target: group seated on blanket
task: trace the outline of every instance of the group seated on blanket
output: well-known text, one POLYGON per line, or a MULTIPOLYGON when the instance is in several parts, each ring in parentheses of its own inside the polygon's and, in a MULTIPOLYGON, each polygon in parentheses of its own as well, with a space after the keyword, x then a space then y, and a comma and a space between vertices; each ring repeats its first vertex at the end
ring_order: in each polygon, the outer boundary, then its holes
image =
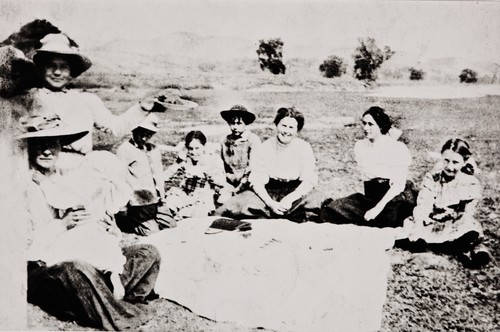
POLYGON ((251 187, 231 198, 215 211, 215 214, 235 218, 284 218, 299 222, 303 222, 316 216, 319 210, 320 200, 321 195, 314 189, 318 181, 316 169, 316 161, 310 144, 296 136, 304 126, 304 115, 293 107, 278 109, 274 122, 277 134, 251 150, 249 165, 250 173, 248 179, 251 187))
POLYGON ((62 172, 56 166, 62 147, 84 137, 88 131, 66 126, 57 115, 43 117, 35 115, 21 121, 25 131, 18 139, 26 140, 31 178, 26 186, 27 206, 30 224, 28 258, 27 300, 60 319, 75 321, 82 325, 109 330, 119 330, 138 327, 151 317, 152 311, 148 306, 139 305, 157 296, 153 291, 160 267, 160 254, 153 245, 137 245, 120 248, 121 234, 114 223, 113 215, 126 202, 128 186, 124 186, 120 179, 125 176, 125 170, 121 171, 120 163, 111 164, 117 175, 114 179, 105 178, 89 164, 83 164, 69 172, 62 172))

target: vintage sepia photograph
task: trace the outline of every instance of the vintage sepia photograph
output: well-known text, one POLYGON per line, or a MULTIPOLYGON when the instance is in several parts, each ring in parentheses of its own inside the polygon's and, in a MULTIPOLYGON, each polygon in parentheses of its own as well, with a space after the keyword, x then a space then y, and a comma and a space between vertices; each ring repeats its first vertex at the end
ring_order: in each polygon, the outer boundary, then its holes
POLYGON ((190 331, 365 332, 500 331, 500 153, 500 1, 309 0, 0 0, 0 218, 2 225, 0 244, 0 331, 190 331))

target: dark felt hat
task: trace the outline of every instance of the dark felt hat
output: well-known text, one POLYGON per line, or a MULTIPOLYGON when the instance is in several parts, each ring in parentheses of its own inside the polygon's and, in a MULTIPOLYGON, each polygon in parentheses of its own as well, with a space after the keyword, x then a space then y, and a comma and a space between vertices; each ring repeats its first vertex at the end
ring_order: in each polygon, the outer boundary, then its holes
POLYGON ((231 121, 232 118, 236 117, 240 117, 242 120, 246 125, 250 124, 254 122, 256 118, 255 114, 252 113, 247 110, 244 106, 238 105, 234 105, 228 110, 224 110, 220 113, 223 119, 228 122, 231 121))

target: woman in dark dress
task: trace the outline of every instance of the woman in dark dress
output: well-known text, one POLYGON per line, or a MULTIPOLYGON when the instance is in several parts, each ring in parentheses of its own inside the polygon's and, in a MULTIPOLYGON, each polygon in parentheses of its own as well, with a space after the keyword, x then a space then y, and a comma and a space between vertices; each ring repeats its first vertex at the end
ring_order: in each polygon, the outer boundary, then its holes
POLYGON ((324 222, 343 224, 349 223, 366 226, 379 227, 401 227, 405 218, 411 215, 416 202, 416 193, 411 182, 407 180, 408 168, 411 162, 411 156, 405 144, 397 140, 391 133, 392 124, 390 119, 381 107, 372 107, 363 114, 362 122, 365 138, 357 142, 354 147, 355 159, 360 170, 364 183, 364 194, 358 193, 339 199, 330 198, 323 202, 319 218, 324 222))
MULTIPOLYGON (((84 234, 80 231, 95 222, 98 228, 98 234, 109 234, 111 239, 116 226, 110 216, 98 209, 88 200, 83 200, 84 205, 61 209, 45 189, 64 182, 66 176, 58 171, 55 166, 62 147, 84 136, 88 131, 72 129, 64 126, 58 116, 47 117, 31 116, 25 123, 26 133, 18 137, 27 141, 31 177, 26 187, 27 205, 30 225, 27 272, 28 276, 27 300, 60 319, 75 321, 82 325, 108 330, 119 330, 138 327, 151 317, 152 311, 145 303, 156 296, 153 290, 160 268, 160 254, 153 245, 135 245, 122 248, 122 260, 119 264, 121 273, 95 267, 90 261, 89 257, 81 258, 75 248, 91 248, 106 244, 86 238, 79 238, 64 247, 60 243, 67 244, 63 240, 69 234, 84 234)), ((80 179, 81 186, 72 187, 59 187, 65 192, 53 191, 63 198, 82 193, 82 189, 90 179, 80 179)), ((98 252, 94 261, 99 261, 109 252, 98 252)), ((97 188, 96 192, 106 192, 97 188)))

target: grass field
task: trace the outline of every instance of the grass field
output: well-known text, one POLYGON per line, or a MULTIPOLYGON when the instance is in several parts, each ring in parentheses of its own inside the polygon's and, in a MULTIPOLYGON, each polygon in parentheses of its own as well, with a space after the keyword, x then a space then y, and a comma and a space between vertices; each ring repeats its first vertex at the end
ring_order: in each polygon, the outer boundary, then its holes
MULTIPOLYGON (((452 258, 428 253, 413 254, 397 249, 389 250, 392 265, 381 331, 500 331, 499 313, 500 287, 498 282, 500 251, 499 237, 500 213, 500 123, 498 119, 500 108, 500 95, 475 98, 427 100, 417 99, 370 97, 357 87, 354 92, 345 91, 334 83, 310 84, 292 92, 293 82, 288 85, 281 81, 270 90, 268 80, 263 79, 253 84, 241 85, 242 77, 229 89, 215 88, 209 79, 201 79, 204 85, 187 84, 181 80, 174 82, 183 88, 182 94, 200 104, 199 108, 191 111, 162 114, 161 130, 155 139, 158 143, 174 145, 184 137, 186 128, 203 125, 223 125, 219 111, 236 103, 241 103, 257 114, 254 132, 265 139, 274 133, 271 124, 277 108, 282 105, 294 105, 305 114, 306 122, 301 136, 311 143, 315 152, 320 179, 319 187, 331 197, 340 197, 362 189, 352 154, 353 143, 363 136, 358 124, 359 117, 369 106, 376 104, 385 108, 403 131, 403 137, 413 156, 410 178, 419 185, 423 175, 436 162, 428 152, 437 152, 447 138, 459 136, 469 141, 481 172, 478 176, 484 187, 483 198, 478 208, 477 217, 485 227, 485 242, 493 254, 493 262, 481 270, 467 270, 452 258), (347 126, 339 125, 339 117, 352 117, 354 124, 347 126)), ((201 318, 181 307, 165 300, 156 300, 157 317, 143 328, 144 331, 249 331, 236 325, 212 322, 201 318)), ((134 101, 157 92, 162 85, 157 82, 140 82, 133 78, 122 89, 102 88, 89 90, 99 95, 113 112, 120 113, 134 101)), ((34 307, 30 307, 30 329, 83 329, 75 324, 59 322, 34 307)), ((118 140, 98 133, 96 140, 98 149, 113 149, 118 140)), ((223 132, 208 137, 212 141, 221 140, 223 132)), ((228 82, 217 78, 218 87, 228 82)), ((166 154, 164 160, 169 162, 171 156, 166 154)), ((111 85, 121 87, 118 81, 111 85)))

